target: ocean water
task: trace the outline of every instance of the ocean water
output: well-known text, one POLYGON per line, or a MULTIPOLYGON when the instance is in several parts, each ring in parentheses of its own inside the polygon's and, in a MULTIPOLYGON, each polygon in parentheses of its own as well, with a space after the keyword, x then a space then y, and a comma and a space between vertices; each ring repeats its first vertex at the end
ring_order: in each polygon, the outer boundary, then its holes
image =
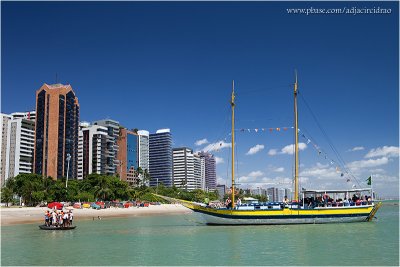
POLYGON ((339 266, 350 265, 364 266, 379 265, 399 266, 399 206, 392 201, 383 205, 376 216, 378 219, 368 223, 330 224, 318 225, 234 226, 209 226, 201 224, 195 214, 122 218, 105 218, 97 220, 76 221, 77 229, 70 231, 40 231, 37 224, 1 226, 1 265, 93 265, 97 266, 122 265, 249 265, 253 266, 262 265, 320 265, 324 266, 331 265, 339 266))

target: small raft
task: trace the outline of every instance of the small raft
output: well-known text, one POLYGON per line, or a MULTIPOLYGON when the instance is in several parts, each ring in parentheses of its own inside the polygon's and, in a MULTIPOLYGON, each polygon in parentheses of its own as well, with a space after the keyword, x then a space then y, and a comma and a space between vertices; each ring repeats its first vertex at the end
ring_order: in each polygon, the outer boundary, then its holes
POLYGON ((39 228, 42 230, 72 230, 76 228, 76 226, 70 226, 64 227, 60 226, 62 227, 53 226, 39 225, 39 228))

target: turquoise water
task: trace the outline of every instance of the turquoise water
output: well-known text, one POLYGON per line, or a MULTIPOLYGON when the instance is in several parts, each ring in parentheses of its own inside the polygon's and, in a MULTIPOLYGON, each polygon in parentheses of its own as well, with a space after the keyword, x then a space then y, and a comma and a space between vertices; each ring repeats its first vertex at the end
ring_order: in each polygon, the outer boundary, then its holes
POLYGON ((76 221, 77 229, 70 231, 40 231, 36 224, 9 226, 2 226, 1 245, 1 265, 175 265, 321 265, 325 266, 330 265, 399 265, 399 206, 391 204, 382 206, 377 215, 378 219, 368 223, 274 226, 208 226, 199 224, 195 214, 104 219, 100 220, 76 221))

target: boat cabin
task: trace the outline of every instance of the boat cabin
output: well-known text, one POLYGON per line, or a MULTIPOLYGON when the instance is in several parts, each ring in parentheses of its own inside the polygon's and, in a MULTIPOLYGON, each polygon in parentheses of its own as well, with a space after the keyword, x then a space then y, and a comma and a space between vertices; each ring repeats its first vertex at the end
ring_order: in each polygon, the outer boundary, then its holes
POLYGON ((335 208, 340 207, 347 207, 358 206, 373 205, 373 193, 371 188, 363 188, 361 189, 335 190, 305 190, 301 191, 302 198, 299 204, 304 208, 316 208, 316 209, 324 207, 324 208, 329 207, 335 208))

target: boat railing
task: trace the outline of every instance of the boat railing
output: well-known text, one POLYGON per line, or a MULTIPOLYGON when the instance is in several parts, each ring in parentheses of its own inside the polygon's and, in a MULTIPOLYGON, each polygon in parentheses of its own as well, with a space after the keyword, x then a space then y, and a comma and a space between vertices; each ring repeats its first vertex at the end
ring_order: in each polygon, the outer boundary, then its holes
MULTIPOLYGON (((283 203, 285 202, 275 202, 253 203, 244 203, 237 205, 235 209, 242 210, 277 210, 286 208, 295 209, 310 209, 333 208, 342 208, 361 207, 372 206, 374 201, 358 201, 354 202, 338 202, 318 203, 310 203, 310 204, 299 202, 283 203)), ((228 209, 223 207, 222 209, 228 209)))

